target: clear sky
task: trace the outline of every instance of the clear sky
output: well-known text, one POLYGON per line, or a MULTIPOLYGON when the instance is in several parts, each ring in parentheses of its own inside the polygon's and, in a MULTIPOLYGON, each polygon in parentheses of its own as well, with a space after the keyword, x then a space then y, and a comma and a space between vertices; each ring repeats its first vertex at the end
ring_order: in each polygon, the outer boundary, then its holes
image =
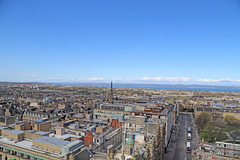
POLYGON ((81 82, 85 81, 104 82, 112 80, 118 82, 165 83, 197 84, 240 85, 240 0, 154 0, 150 1, 144 0, 0 0, 0 81, 19 81, 62 82, 81 82))

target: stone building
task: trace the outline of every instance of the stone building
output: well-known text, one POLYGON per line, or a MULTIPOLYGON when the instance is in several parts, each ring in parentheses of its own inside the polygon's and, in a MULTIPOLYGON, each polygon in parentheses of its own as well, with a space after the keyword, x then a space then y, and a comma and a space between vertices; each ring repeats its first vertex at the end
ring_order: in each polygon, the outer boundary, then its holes
POLYGON ((55 123, 59 121, 59 117, 58 114, 57 114, 53 112, 45 112, 37 110, 29 110, 25 112, 24 112, 23 116, 23 120, 26 121, 30 121, 31 123, 35 123, 40 121, 43 120, 52 121, 50 122, 55 123))
POLYGON ((13 116, 0 116, 0 126, 6 126, 14 123, 15 119, 13 116))
POLYGON ((203 112, 207 112, 211 114, 214 120, 215 119, 222 119, 228 116, 232 116, 239 120, 240 120, 240 108, 226 108, 222 107, 224 108, 216 107, 195 107, 194 110, 194 117, 196 118, 203 112))
POLYGON ((8 160, 6 159, 17 160, 27 159, 34 160, 56 160, 54 159, 63 160, 77 160, 78 155, 80 154, 83 149, 82 141, 66 141, 54 138, 49 137, 45 134, 40 133, 36 132, 36 133, 32 132, 16 130, 11 130, 7 128, 0 128, 1 137, 0 142, 0 158, 3 159, 8 160))

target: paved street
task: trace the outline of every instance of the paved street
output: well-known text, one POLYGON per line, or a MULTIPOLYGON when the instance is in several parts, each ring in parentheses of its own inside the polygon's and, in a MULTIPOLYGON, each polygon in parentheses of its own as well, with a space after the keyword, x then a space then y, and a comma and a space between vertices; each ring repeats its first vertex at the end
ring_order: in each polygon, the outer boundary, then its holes
POLYGON ((180 113, 179 117, 179 121, 178 121, 176 133, 173 133, 168 147, 168 153, 166 153, 165 158, 165 159, 178 160, 191 160, 192 155, 197 147, 198 145, 198 136, 196 132, 195 124, 191 113, 180 113), (192 153, 187 154, 186 152, 187 138, 187 128, 190 127, 192 128, 192 136, 191 145, 192 153))
POLYGON ((189 118, 187 114, 180 114, 179 120, 180 120, 179 128, 178 131, 178 135, 176 143, 175 153, 174 160, 190 160, 191 158, 191 154, 187 154, 186 151, 187 135, 187 130, 189 118))

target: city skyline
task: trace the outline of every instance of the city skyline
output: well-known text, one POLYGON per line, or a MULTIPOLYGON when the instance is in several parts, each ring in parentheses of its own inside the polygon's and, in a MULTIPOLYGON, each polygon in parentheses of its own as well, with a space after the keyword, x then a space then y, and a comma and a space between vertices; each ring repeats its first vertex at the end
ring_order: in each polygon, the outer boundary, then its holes
POLYGON ((138 84, 141 89, 141 85, 174 85, 179 86, 177 85, 190 86, 207 86, 211 87, 215 86, 228 87, 239 87, 240 85, 240 80, 233 80, 229 78, 221 79, 193 79, 185 77, 146 77, 138 79, 113 79, 115 78, 109 79, 102 78, 92 77, 94 78, 82 79, 64 79, 60 78, 46 79, 37 79, 30 81, 31 80, 21 81, 0 81, 0 82, 27 83, 43 83, 64 84, 76 85, 87 84, 93 84, 93 86, 101 84, 107 84, 111 82, 113 82, 118 85, 123 84, 134 84, 138 84))
POLYGON ((0 1, 0 54, 2 60, 0 64, 0 81, 19 82, 105 82, 114 81, 118 83, 146 83, 169 84, 225 85, 240 86, 239 68, 240 50, 239 42, 240 32, 239 8, 240 4, 238 0, 228 1, 195 1, 185 0, 180 2, 176 1, 161 2, 157 1, 148 2, 134 1, 73 1, 69 2, 63 1, 14 1, 14 3, 7 1, 0 1))

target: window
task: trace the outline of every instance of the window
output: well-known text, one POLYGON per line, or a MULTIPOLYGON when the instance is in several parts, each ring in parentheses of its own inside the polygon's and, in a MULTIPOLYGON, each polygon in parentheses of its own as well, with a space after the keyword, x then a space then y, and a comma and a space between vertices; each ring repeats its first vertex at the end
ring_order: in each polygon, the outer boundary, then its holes
POLYGON ((224 147, 226 147, 226 144, 224 144, 224 147))

